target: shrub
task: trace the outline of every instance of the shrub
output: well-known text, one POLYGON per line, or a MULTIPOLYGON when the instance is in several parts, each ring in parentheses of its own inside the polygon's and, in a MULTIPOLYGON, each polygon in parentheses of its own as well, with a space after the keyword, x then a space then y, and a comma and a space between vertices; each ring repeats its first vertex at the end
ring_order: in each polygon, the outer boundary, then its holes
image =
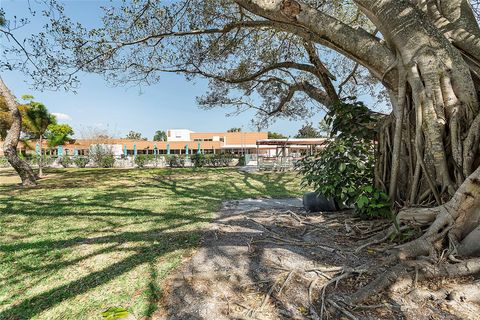
POLYGON ((43 168, 49 166, 53 164, 56 158, 57 157, 55 157, 48 155, 37 155, 35 154, 30 158, 29 163, 32 165, 38 165, 39 163, 40 158, 41 156, 43 168))
POLYGON ((110 168, 114 166, 115 160, 115 159, 112 147, 108 145, 102 145, 98 144, 96 145, 92 145, 89 150, 89 156, 95 164, 97 166, 103 168, 110 168))
POLYGON ((137 167, 142 168, 146 165, 149 159, 150 158, 146 155, 142 154, 138 155, 134 158, 134 161, 137 166, 137 167))
POLYGON ((110 154, 107 154, 102 157, 97 164, 99 167, 104 168, 111 168, 113 167, 115 163, 115 159, 114 155, 110 154))
POLYGON ((365 217, 388 217, 390 213, 390 205, 388 197, 383 191, 373 187, 374 176, 375 154, 373 139, 375 135, 375 130, 367 125, 373 122, 366 107, 360 102, 349 103, 341 102, 334 106, 327 114, 326 121, 332 128, 331 136, 336 138, 330 140, 325 148, 316 155, 304 158, 297 163, 297 167, 303 175, 302 186, 312 186, 316 192, 327 197, 332 197, 338 203, 354 207, 357 213, 365 217), (353 122, 357 124, 365 124, 352 126, 353 122))
POLYGON ((205 164, 209 166, 217 167, 220 166, 220 160, 217 154, 209 154, 205 155, 205 164))
POLYGON ((227 153, 224 153, 219 155, 220 157, 220 162, 221 166, 229 167, 227 166, 229 166, 231 162, 235 155, 227 153))
POLYGON ((201 154, 196 154, 192 155, 191 159, 195 167, 197 167, 197 168, 205 166, 207 162, 205 155, 201 154))
POLYGON ((362 216, 366 218, 384 217, 385 218, 391 217, 391 213, 388 195, 384 192, 369 185, 370 186, 364 186, 358 190, 358 195, 354 204, 356 212, 362 216))
POLYGON ((65 155, 63 156, 59 159, 59 163, 65 168, 66 168, 70 165, 72 164, 72 160, 69 156, 65 155))
POLYGON ((170 167, 184 167, 185 165, 185 159, 183 156, 177 155, 172 155, 167 158, 167 161, 170 167))
POLYGON ((355 203, 359 187, 364 186, 371 185, 373 178, 373 168, 374 164, 373 149, 373 145, 364 141, 353 139, 337 139, 330 140, 327 146, 315 156, 306 157, 296 163, 303 176, 302 185, 314 187, 316 192, 325 196, 334 198, 337 202, 349 205, 355 203))
POLYGON ((204 155, 205 161, 205 165, 207 165, 215 167, 225 166, 229 166, 231 161, 234 157, 234 155, 232 154, 226 153, 223 153, 219 154, 210 154, 204 155))
POLYGON ((239 157, 238 166, 245 166, 246 164, 246 159, 245 155, 240 155, 239 157))
POLYGON ((85 168, 88 163, 89 163, 89 158, 85 156, 75 156, 73 160, 73 163, 79 168, 85 168))

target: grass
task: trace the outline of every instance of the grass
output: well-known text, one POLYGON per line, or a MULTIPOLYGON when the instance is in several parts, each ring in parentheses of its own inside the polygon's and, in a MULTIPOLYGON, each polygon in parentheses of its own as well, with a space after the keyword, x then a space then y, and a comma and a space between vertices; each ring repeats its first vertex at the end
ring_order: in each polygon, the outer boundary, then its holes
POLYGON ((17 186, 18 179, 11 170, 0 170, 0 319, 101 319, 101 312, 112 306, 126 307, 136 318, 150 318, 157 310, 163 293, 162 280, 191 253, 198 244, 200 227, 210 220, 223 200, 253 197, 283 197, 300 195, 299 180, 295 173, 266 173, 256 174, 242 173, 232 169, 143 169, 67 169, 47 171, 48 175, 37 187, 24 189, 17 186))

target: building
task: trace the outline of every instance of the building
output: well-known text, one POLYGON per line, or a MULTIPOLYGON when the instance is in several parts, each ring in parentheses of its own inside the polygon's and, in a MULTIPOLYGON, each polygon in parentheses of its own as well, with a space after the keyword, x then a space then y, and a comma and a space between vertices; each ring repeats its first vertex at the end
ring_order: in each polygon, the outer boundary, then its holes
POLYGON ((328 138, 286 138, 284 139, 263 139, 257 140, 256 144, 260 150, 268 150, 267 156, 272 157, 291 157, 296 158, 300 157, 304 155, 313 155, 318 151, 325 146, 328 141, 328 138))
MULTIPOLYGON (((49 148, 46 141, 42 144, 42 153, 50 155, 87 155, 93 146, 102 146, 110 148, 116 156, 142 154, 187 154, 201 153, 205 154, 214 153, 253 154, 257 154, 257 141, 267 139, 269 135, 265 132, 195 132, 185 129, 171 129, 167 131, 167 141, 156 141, 134 140, 116 138, 86 139, 76 139, 56 148, 49 148)), ((37 141, 31 141, 27 142, 20 142, 17 149, 21 154, 32 154, 39 151, 40 147, 37 141)), ((270 147, 261 149, 260 153, 267 153, 270 147)), ((0 155, 3 155, 3 151, 0 146, 0 155)))

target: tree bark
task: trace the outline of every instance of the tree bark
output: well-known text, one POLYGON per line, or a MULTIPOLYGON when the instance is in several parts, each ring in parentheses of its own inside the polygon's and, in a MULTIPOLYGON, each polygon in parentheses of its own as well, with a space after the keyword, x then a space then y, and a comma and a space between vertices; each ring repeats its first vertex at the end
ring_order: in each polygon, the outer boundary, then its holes
POLYGON ((43 136, 41 135, 40 134, 39 139, 40 153, 38 161, 39 171, 39 177, 42 178, 43 176, 43 156, 42 152, 43 148, 42 146, 43 142, 43 136))
POLYGON ((0 79, 0 94, 4 97, 12 117, 12 124, 8 132, 4 142, 4 153, 10 164, 16 171, 19 175, 22 181, 22 186, 32 186, 37 184, 35 175, 31 167, 23 160, 18 157, 17 148, 20 136, 22 124, 22 118, 19 110, 18 105, 10 91, 1 78, 0 79))

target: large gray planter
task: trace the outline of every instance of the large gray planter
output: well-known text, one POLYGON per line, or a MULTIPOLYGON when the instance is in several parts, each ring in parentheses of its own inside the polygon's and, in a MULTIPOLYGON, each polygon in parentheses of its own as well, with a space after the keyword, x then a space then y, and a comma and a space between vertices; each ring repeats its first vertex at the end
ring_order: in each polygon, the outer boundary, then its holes
POLYGON ((303 206, 307 212, 329 212, 338 211, 339 209, 334 199, 325 197, 314 192, 308 192, 303 195, 303 206))

